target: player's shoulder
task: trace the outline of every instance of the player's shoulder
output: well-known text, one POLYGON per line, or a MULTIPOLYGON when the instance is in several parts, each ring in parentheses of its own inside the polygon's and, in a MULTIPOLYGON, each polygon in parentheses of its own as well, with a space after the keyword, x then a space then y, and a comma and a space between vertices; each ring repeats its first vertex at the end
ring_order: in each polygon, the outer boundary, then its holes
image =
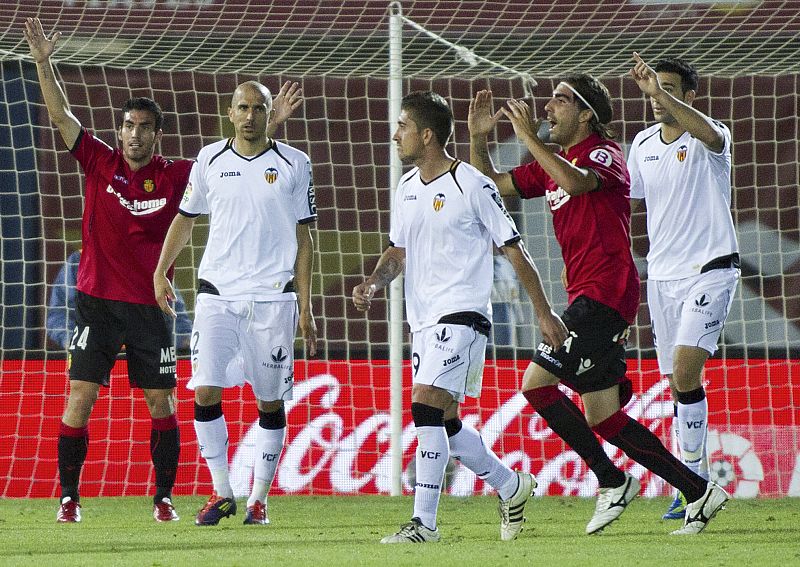
POLYGON ((635 135, 632 143, 631 148, 638 148, 638 146, 649 140, 654 138, 658 139, 657 135, 660 131, 661 125, 660 123, 656 123, 640 131, 635 135))
POLYGON ((222 139, 203 146, 199 152, 197 158, 197 162, 202 163, 206 163, 211 161, 222 154, 232 149, 232 139, 222 139))
POLYGON ((415 166, 401 176, 398 186, 401 188, 405 186, 410 182, 418 178, 419 168, 415 166))
POLYGON ((273 143, 269 151, 274 151, 276 154, 292 164, 300 163, 301 164, 310 163, 310 158, 305 152, 278 140, 273 140, 273 143))
POLYGON ((476 168, 470 164, 459 160, 456 160, 451 168, 451 172, 459 186, 464 190, 470 191, 475 190, 483 190, 491 192, 496 191, 496 187, 492 179, 485 175, 476 168))

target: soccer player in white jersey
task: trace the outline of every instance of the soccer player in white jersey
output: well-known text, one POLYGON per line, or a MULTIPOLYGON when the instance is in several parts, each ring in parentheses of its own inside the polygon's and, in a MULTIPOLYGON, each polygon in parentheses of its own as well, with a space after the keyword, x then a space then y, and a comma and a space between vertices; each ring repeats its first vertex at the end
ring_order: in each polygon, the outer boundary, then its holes
POLYGON ((317 217, 309 158, 306 154, 267 136, 266 129, 272 110, 270 90, 257 82, 249 81, 237 86, 227 115, 235 128, 235 137, 210 144, 200 151, 177 215, 169 229, 154 276, 155 296, 163 311, 174 314, 167 301, 175 297, 165 273, 189 239, 197 215, 210 215, 210 232, 198 273, 199 282, 191 344, 192 377, 187 387, 195 391, 195 428, 202 455, 210 470, 215 491, 195 518, 196 525, 215 525, 223 518, 236 514, 236 505, 228 474, 228 434, 221 403, 223 389, 249 382, 257 399, 259 417, 253 487, 247 505, 245 524, 269 524, 266 500, 286 437, 284 401, 292 399, 294 338, 298 322, 310 357, 316 352, 316 330, 310 298, 313 247, 310 225, 317 217))
POLYGON ((392 210, 389 248, 383 253, 373 273, 353 290, 353 302, 358 310, 368 310, 375 293, 405 271, 406 306, 412 337, 413 384, 411 410, 417 434, 416 477, 413 518, 396 533, 382 538, 381 543, 418 543, 439 541, 437 510, 445 467, 451 454, 498 491, 502 540, 513 540, 522 529, 524 507, 537 483, 531 473, 512 471, 484 444, 477 430, 459 420, 458 409, 465 396, 476 397, 480 395, 486 344, 491 325, 490 297, 493 277, 493 243, 507 256, 532 300, 545 342, 557 348, 567 336, 566 326, 553 311, 545 295, 537 271, 493 182, 469 165, 451 157, 444 148, 453 132, 453 115, 445 99, 432 92, 414 92, 404 97, 394 139, 402 162, 415 166, 400 179, 392 210))
MULTIPOLYGON (((644 199, 647 211, 647 228, 649 239, 647 291, 659 369, 670 381, 677 424, 675 430, 682 459, 690 469, 707 479, 709 475, 706 448, 708 407, 701 373, 707 359, 714 351, 730 309, 740 273, 737 239, 731 213, 731 136, 728 128, 692 107, 698 85, 698 75, 691 65, 678 59, 664 59, 652 68, 634 53, 635 64, 630 73, 644 94, 648 96, 657 123, 635 135, 628 159, 631 182, 631 200, 636 209, 644 199)), ((679 492, 664 519, 684 519, 685 500, 679 492)))

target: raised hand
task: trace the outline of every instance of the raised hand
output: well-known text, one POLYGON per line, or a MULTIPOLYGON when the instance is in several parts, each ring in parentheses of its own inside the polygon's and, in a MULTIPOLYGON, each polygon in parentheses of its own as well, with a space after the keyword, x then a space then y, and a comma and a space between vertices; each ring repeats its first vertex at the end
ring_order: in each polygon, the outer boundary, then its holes
POLYGON ((538 133, 542 121, 538 119, 533 118, 531 109, 524 101, 516 99, 510 99, 507 103, 507 108, 503 107, 499 110, 510 120, 517 136, 521 141, 539 140, 538 133))
POLYGON ((468 118, 468 128, 471 136, 486 136, 493 131, 501 115, 501 111, 492 112, 493 100, 491 91, 487 90, 481 90, 476 95, 474 99, 470 102, 468 118))
POLYGON ((656 72, 634 51, 633 58, 635 62, 634 67, 630 70, 629 74, 635 81, 644 94, 648 96, 654 96, 662 89, 656 72))
POLYGON ((41 22, 38 18, 27 18, 23 32, 30 49, 31 55, 36 63, 40 63, 46 61, 54 52, 56 43, 61 36, 61 32, 56 32, 48 39, 44 32, 41 22))
POLYGON ((274 115, 272 121, 276 126, 287 121, 293 113, 303 102, 302 94, 302 90, 297 82, 286 81, 281 87, 273 102, 274 115))

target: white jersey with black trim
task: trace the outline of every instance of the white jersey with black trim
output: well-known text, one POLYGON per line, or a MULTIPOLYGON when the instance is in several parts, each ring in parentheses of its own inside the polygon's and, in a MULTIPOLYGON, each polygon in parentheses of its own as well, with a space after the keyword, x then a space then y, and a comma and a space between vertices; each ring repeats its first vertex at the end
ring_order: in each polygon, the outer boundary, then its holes
POLYGON ((716 154, 687 132, 671 143, 665 143, 661 136, 661 124, 656 124, 638 133, 633 140, 627 162, 631 180, 631 199, 645 199, 647 211, 647 228, 650 245, 647 257, 649 280, 676 280, 699 274, 703 266, 711 260, 738 252, 737 239, 731 213, 731 134, 725 124, 714 122, 724 136, 724 149, 716 154))
POLYGON ((413 333, 434 324, 444 315, 466 311, 478 312, 491 321, 490 298, 493 280, 493 244, 501 246, 521 240, 515 224, 506 210, 493 182, 470 165, 456 160, 448 171, 426 184, 421 178, 417 167, 402 176, 395 195, 390 232, 391 245, 406 249, 405 290, 408 321, 413 333))
POLYGON ((232 138, 205 146, 199 154, 179 209, 184 216, 209 215, 210 231, 198 272, 198 278, 213 284, 222 298, 234 300, 296 300, 296 295, 287 284, 293 279, 297 250, 296 225, 316 221, 317 215, 309 157, 304 153, 285 144, 273 141, 269 148, 257 156, 247 157, 237 154, 232 138))

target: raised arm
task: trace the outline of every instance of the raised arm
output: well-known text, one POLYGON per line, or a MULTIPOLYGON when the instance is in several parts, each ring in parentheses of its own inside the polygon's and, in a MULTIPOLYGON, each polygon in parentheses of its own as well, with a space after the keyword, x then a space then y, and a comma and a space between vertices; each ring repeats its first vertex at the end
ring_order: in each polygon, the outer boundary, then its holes
POLYGON ((635 63, 634 67, 630 70, 630 74, 644 94, 648 96, 671 115, 683 129, 702 142, 709 150, 718 153, 724 149, 725 143, 724 135, 711 118, 664 90, 661 85, 656 72, 640 57, 638 53, 634 52, 633 57, 635 63))
POLYGON ((537 135, 542 120, 534 120, 530 108, 524 101, 512 99, 508 101, 508 108, 504 107, 500 110, 511 122, 517 136, 526 146, 534 158, 545 171, 564 191, 573 196, 582 194, 597 189, 599 184, 599 180, 594 172, 589 169, 577 167, 560 155, 554 152, 537 135))
POLYGON ((73 148, 80 132, 81 124, 72 113, 65 95, 61 87, 57 82, 51 60, 57 42, 61 35, 60 32, 56 32, 48 39, 38 18, 27 18, 25 23, 24 34, 29 46, 32 57, 36 63, 38 77, 43 96, 50 118, 58 129, 66 145, 69 149, 73 148))
POLYGON ((554 348, 560 347, 568 335, 568 330, 560 318, 553 310, 545 294, 537 268, 521 241, 504 246, 501 249, 512 265, 520 281, 526 290, 532 302, 544 343, 554 348))
POLYGON ((274 137, 278 127, 289 119, 293 113, 303 102, 302 95, 302 90, 297 82, 286 81, 281 87, 272 104, 273 112, 267 127, 267 136, 270 138, 274 137))
POLYGON ((311 286, 313 262, 313 241, 309 224, 298 224, 296 230, 298 249, 295 267, 295 287, 298 298, 299 310, 299 326, 304 340, 308 355, 312 357, 316 355, 317 331, 311 303, 311 286))
POLYGON ((499 190, 502 196, 518 196, 510 173, 496 170, 490 155, 488 147, 488 134, 493 131, 502 112, 492 113, 492 93, 486 89, 478 92, 469 105, 468 124, 470 135, 470 163, 484 174, 492 179, 499 190))
POLYGON ((161 310, 175 318, 176 312, 167 301, 176 301, 176 294, 166 274, 175 261, 180 252, 190 239, 195 221, 195 217, 188 217, 182 214, 178 213, 173 220, 166 236, 161 252, 158 263, 153 275, 155 298, 161 310))
POLYGON ((370 309, 371 305, 371 301, 376 291, 385 287, 399 275, 403 272, 405 265, 405 248, 389 246, 381 256, 372 274, 360 284, 354 287, 352 294, 353 303, 359 311, 366 311, 370 309))

